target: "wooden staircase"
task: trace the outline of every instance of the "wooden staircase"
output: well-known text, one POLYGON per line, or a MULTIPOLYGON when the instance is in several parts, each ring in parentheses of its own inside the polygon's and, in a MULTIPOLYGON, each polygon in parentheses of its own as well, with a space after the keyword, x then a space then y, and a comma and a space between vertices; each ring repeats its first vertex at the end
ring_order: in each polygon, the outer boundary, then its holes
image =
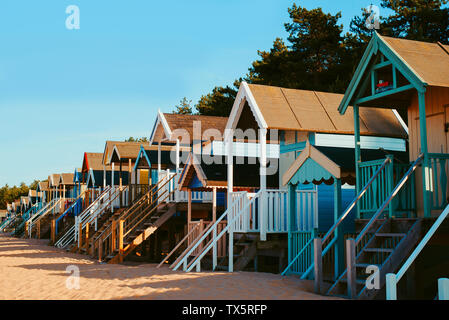
MULTIPOLYGON (((247 270, 250 263, 256 258, 257 252, 257 244, 260 238, 259 234, 239 233, 235 233, 234 236, 235 241, 234 244, 234 271, 240 271, 247 270)), ((228 259, 224 257, 216 267, 216 270, 228 271, 228 259)), ((252 271, 255 268, 248 268, 252 271)))
POLYGON ((176 205, 167 202, 175 191, 169 192, 167 188, 163 188, 177 175, 173 175, 170 179, 164 180, 153 186, 147 192, 134 202, 134 204, 125 210, 115 213, 107 219, 89 241, 90 245, 90 250, 86 247, 86 252, 90 253, 93 257, 97 257, 99 261, 111 263, 119 263, 137 247, 159 228, 176 212, 176 205))
POLYGON ((153 215, 144 221, 136 228, 134 232, 129 233, 123 240, 123 246, 124 246, 122 254, 120 255, 119 249, 115 249, 105 260, 109 263, 118 263, 123 261, 121 260, 129 254, 144 241, 150 237, 150 236, 176 213, 176 204, 167 204, 161 208, 153 215))
MULTIPOLYGON (((385 284, 386 274, 397 271, 403 262, 410 254, 420 240, 421 232, 421 219, 384 219, 378 221, 378 224, 374 225, 370 233, 370 239, 362 245, 356 251, 356 258, 354 266, 355 270, 350 270, 355 276, 356 290, 355 288, 355 299, 373 299, 384 293, 383 289, 385 284), (373 271, 367 273, 367 267, 374 266, 378 268, 379 272, 378 276, 379 282, 378 288, 368 288, 366 281, 373 271)), ((328 287, 326 295, 333 295, 345 297, 349 297, 348 278, 348 269, 346 269, 332 286, 328 287)), ((375 282, 369 280, 368 285, 375 282)))

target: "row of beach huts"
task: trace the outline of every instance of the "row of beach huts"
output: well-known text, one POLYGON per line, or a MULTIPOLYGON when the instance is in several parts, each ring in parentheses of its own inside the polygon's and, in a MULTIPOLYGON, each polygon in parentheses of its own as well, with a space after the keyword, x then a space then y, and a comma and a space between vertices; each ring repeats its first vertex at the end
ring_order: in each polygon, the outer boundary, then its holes
POLYGON ((449 299, 449 225, 448 221, 449 123, 449 46, 380 36, 376 33, 372 37, 344 95, 340 94, 283 88, 242 82, 229 117, 158 113, 148 142, 106 141, 103 152, 80 155, 81 167, 72 172, 51 174, 26 196, 9 205, 0 229, 18 237, 47 238, 56 247, 88 255, 103 263, 122 263, 126 261, 156 262, 157 266, 185 272, 200 272, 204 270, 270 272, 313 281, 316 293, 358 299, 449 299))

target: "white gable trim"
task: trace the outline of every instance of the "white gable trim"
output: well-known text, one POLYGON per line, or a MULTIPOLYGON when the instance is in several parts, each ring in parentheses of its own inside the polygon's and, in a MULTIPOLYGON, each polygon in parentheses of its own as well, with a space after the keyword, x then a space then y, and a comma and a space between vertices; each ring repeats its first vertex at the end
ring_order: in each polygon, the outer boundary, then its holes
POLYGON ((225 141, 227 141, 227 137, 230 131, 235 129, 236 127, 242 111, 246 101, 250 107, 251 110, 258 124, 259 128, 267 130, 268 126, 252 93, 247 83, 243 81, 240 86, 239 90, 233 105, 226 127, 225 134, 225 141))

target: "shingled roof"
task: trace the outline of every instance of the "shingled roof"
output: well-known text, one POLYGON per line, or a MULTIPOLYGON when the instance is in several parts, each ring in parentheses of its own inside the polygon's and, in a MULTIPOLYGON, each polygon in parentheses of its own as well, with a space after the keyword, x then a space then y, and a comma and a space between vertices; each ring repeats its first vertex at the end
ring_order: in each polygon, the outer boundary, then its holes
POLYGON ((61 173, 60 176, 59 184, 64 185, 74 185, 74 181, 73 183, 74 178, 74 174, 72 173, 61 173))
MULTIPOLYGON (((226 117, 195 115, 187 115, 158 112, 158 117, 156 122, 150 139, 153 144, 161 141, 165 138, 168 138, 168 141, 174 142, 177 137, 176 130, 183 129, 188 135, 188 142, 191 143, 194 138, 193 134, 194 122, 201 122, 201 136, 206 130, 213 129, 218 130, 222 137, 224 136, 224 132, 228 118, 226 117)), ((216 140, 223 140, 219 139, 217 136, 216 140)))
POLYGON ((449 46, 438 43, 433 43, 395 38, 378 35, 378 37, 382 40, 394 51, 423 82, 430 86, 449 87, 449 46))
MULTIPOLYGON (((269 129, 274 129, 343 134, 354 134, 353 112, 348 112, 344 115, 338 114, 338 107, 343 97, 341 94, 304 90, 283 88, 271 86, 242 83, 241 89, 246 87, 249 92, 244 93, 252 98, 252 108, 258 108, 252 112, 260 118, 269 129)), ((393 111, 388 109, 368 108, 360 108, 360 131, 362 135, 397 137, 405 138, 407 135, 393 111)), ((234 117, 239 113, 233 110, 234 117)))

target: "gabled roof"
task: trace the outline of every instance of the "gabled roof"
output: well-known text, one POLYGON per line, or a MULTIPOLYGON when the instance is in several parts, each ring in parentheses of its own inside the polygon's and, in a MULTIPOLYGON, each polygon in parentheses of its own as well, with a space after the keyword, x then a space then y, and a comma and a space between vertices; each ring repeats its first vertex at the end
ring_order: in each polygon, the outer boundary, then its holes
POLYGON ((49 182, 47 181, 40 181, 38 184, 37 191, 41 192, 44 191, 48 191, 49 189, 49 182))
POLYGON ((52 174, 48 177, 49 187, 57 187, 59 184, 59 180, 60 174, 52 174))
POLYGON ((72 173, 61 173, 60 175, 59 184, 62 185, 72 185, 74 184, 73 179, 74 181, 74 174, 72 173))
POLYGON ((429 86, 449 87, 449 46, 438 43, 433 43, 395 38, 377 35, 381 41, 385 42, 389 46, 392 51, 396 53, 413 72, 425 83, 429 86))
POLYGON ((126 161, 130 160, 134 163, 138 156, 142 143, 130 143, 126 144, 118 144, 114 145, 113 150, 108 160, 108 163, 121 161, 126 161))
MULTIPOLYGON (((147 169, 151 166, 152 167, 157 167, 158 161, 158 146, 154 145, 150 147, 151 146, 146 146, 142 145, 140 148, 139 153, 134 166, 133 170, 140 169, 147 169)), ((171 152, 173 152, 176 146, 161 146, 161 163, 162 167, 175 166, 175 164, 171 159, 171 152)), ((188 151, 190 148, 182 148, 181 146, 180 150, 188 151)))
POLYGON ((102 158, 102 164, 106 165, 110 165, 110 161, 112 153, 114 149, 114 146, 125 145, 132 146, 132 145, 140 147, 141 144, 144 144, 141 142, 134 142, 114 141, 106 141, 105 146, 105 147, 102 158))
MULTIPOLYGON (((339 94, 295 89, 290 89, 271 86, 250 84, 242 82, 228 121, 227 129, 236 129, 244 107, 247 103, 260 129, 261 128, 327 133, 354 134, 354 126, 353 115, 349 113, 343 116, 338 113, 337 109, 343 95, 339 94)), ((400 137, 406 137, 407 135, 393 111, 373 108, 364 108, 360 111, 362 120, 361 127, 361 135, 400 137)))
POLYGON ((426 86, 430 86, 449 87, 449 46, 438 43, 432 43, 403 39, 382 36, 375 32, 367 47, 338 108, 340 113, 344 114, 349 105, 353 103, 356 98, 356 93, 363 80, 363 75, 368 72, 375 56, 380 51, 388 60, 392 62, 397 69, 410 83, 412 87, 419 91, 423 92, 426 86))
POLYGON ((97 170, 103 170, 103 166, 102 162, 103 158, 103 153, 95 153, 85 152, 84 154, 82 167, 81 172, 86 172, 90 169, 97 170))
MULTIPOLYGON (((223 138, 224 132, 228 118, 226 117, 209 116, 199 115, 187 115, 168 113, 163 113, 159 111, 150 137, 150 145, 156 143, 163 141, 165 139, 170 142, 176 142, 177 137, 181 139, 181 143, 191 143, 194 139, 194 123, 196 122, 201 124, 201 131, 198 132, 201 134, 200 140, 204 132, 212 129, 217 131, 223 138), (187 136, 183 137, 179 134, 180 130, 184 130, 182 132, 187 134, 187 136)), ((221 140, 217 136, 215 140, 221 140)))

